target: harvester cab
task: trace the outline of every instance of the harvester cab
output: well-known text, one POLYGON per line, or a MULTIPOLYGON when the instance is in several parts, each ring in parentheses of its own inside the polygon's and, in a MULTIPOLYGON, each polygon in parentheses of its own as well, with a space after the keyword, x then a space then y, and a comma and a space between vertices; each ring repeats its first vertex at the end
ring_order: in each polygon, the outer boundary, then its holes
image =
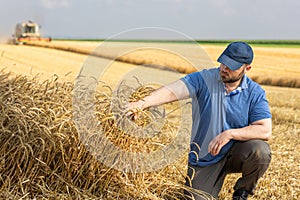
POLYGON ((41 37, 41 35, 39 29, 40 28, 38 24, 31 21, 27 21, 29 22, 25 22, 19 23, 17 24, 15 30, 15 34, 13 35, 15 44, 21 44, 32 41, 41 41, 50 42, 51 40, 51 38, 50 37, 46 38, 47 37, 41 37))

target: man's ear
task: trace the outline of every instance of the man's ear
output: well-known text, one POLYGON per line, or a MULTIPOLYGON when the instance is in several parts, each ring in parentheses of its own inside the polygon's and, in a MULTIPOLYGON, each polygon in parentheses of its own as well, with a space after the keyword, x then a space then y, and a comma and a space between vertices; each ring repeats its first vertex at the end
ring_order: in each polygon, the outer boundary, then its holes
POLYGON ((245 69, 245 73, 251 70, 252 66, 251 68, 251 65, 246 65, 245 69))

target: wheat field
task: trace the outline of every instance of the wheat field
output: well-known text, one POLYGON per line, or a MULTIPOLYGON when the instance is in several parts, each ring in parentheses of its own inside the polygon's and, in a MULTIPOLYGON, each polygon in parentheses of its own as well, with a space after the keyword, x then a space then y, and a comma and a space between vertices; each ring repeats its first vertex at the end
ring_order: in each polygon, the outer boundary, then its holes
MULTIPOLYGON (((96 42, 82 42, 70 41, 64 42, 58 41, 51 43, 31 43, 31 45, 40 46, 44 46, 50 48, 70 51, 75 53, 88 54, 92 52, 100 57, 114 59, 123 62, 140 65, 151 65, 162 68, 175 70, 184 73, 190 73, 196 70, 220 65, 216 61, 219 55, 221 54, 225 47, 224 45, 203 45, 195 44, 187 45, 152 43, 139 43, 131 42, 124 44, 116 42, 104 42, 100 43, 96 42), (177 55, 179 51, 181 55, 177 55)), ((254 44, 255 57, 252 66, 255 68, 248 73, 248 74, 252 79, 262 84, 289 87, 300 87, 299 77, 300 77, 299 61, 300 55, 300 48, 286 47, 269 47, 255 46, 254 44)))
MULTIPOLYGON (((174 199, 181 198, 186 167, 186 160, 185 155, 176 162, 152 173, 130 174, 120 171, 103 167, 84 147, 80 140, 73 121, 72 94, 74 87, 74 81, 87 57, 99 44, 94 42, 54 42, 47 48, 24 46, 0 45, 0 66, 2 70, 0 75, 1 93, 1 145, 0 153, 1 159, 0 194, 1 198, 24 199, 136 199, 174 199)), ((249 76, 268 85, 263 85, 269 101, 273 118, 273 136, 270 142, 272 153, 272 159, 270 167, 258 184, 256 194, 249 199, 300 199, 300 181, 298 177, 300 170, 300 144, 299 140, 300 132, 300 89, 296 88, 278 87, 269 85, 289 85, 293 87, 297 87, 300 71, 298 67, 300 60, 300 48, 281 48, 253 47, 256 54, 252 70, 249 76)), ((196 60, 201 58, 194 54, 193 48, 186 50, 188 59, 180 58, 174 54, 164 51, 162 46, 156 49, 151 48, 133 51, 128 51, 128 46, 133 44, 115 44, 110 47, 102 47, 106 55, 101 54, 98 63, 105 62, 106 58, 115 59, 103 75, 101 80, 113 88, 117 85, 122 77, 133 70, 143 68, 148 81, 156 74, 160 74, 162 78, 174 76, 171 71, 165 71, 165 66, 187 74, 196 69, 187 60, 196 60)), ((225 46, 202 45, 210 60, 202 63, 218 65, 215 61, 225 46)), ((220 199, 231 199, 232 188, 239 174, 228 176, 220 194, 220 199)), ((120 146, 133 145, 139 150, 142 142, 150 141, 133 141, 123 144, 129 139, 124 135, 118 136, 110 134, 115 132, 108 128, 109 132, 108 136, 120 146)), ((99 101, 99 120, 108 119, 105 106, 111 101, 107 97, 106 101, 99 101)), ((163 137, 151 139, 150 144, 164 144, 171 139, 163 137)), ((171 118, 164 130, 170 130, 176 125, 171 118)), ((177 105, 168 105, 171 110, 177 105)), ((148 151, 152 150, 150 145, 148 151)))

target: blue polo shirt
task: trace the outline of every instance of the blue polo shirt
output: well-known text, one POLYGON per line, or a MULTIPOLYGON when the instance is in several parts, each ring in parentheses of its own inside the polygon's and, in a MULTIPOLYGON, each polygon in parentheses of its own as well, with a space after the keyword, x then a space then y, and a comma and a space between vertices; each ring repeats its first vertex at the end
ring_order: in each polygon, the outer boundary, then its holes
POLYGON ((227 95, 224 84, 219 74, 219 68, 214 68, 212 69, 204 70, 187 75, 181 79, 186 85, 189 91, 189 94, 192 99, 192 114, 193 120, 191 142, 189 157, 190 164, 198 166, 205 166, 213 164, 221 160, 232 146, 235 141, 233 139, 223 147, 218 155, 212 156, 208 151, 208 145, 213 138, 225 130, 244 127, 249 125, 254 122, 262 119, 271 118, 271 114, 264 90, 260 86, 245 75, 239 87, 234 91, 227 95))

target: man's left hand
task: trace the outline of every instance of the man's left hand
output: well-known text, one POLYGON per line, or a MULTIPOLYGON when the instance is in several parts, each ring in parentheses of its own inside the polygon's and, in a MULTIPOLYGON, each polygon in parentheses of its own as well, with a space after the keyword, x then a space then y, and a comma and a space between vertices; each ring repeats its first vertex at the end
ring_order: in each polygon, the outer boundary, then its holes
POLYGON ((225 131, 224 131, 218 135, 209 143, 208 150, 209 153, 214 156, 218 155, 223 146, 227 144, 232 138, 231 134, 231 130, 227 130, 225 131))

